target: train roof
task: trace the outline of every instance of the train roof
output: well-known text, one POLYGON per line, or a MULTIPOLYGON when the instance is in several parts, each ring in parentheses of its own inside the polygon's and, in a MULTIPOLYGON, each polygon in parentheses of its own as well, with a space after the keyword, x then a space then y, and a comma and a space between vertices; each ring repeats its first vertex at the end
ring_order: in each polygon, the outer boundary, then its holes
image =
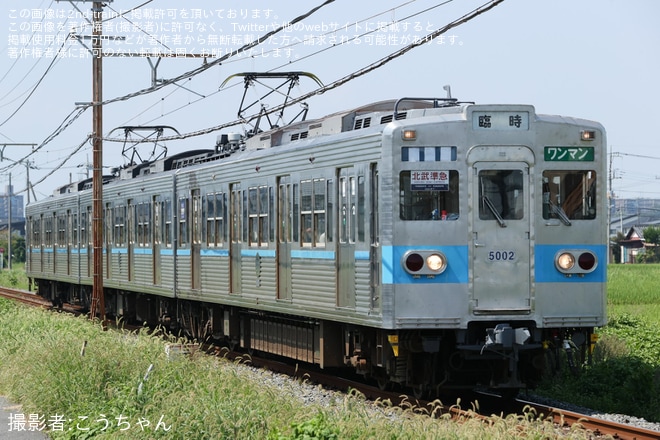
MULTIPOLYGON (((378 101, 348 110, 337 112, 320 118, 300 121, 283 127, 277 127, 271 130, 257 133, 247 139, 237 133, 223 134, 219 136, 214 149, 202 149, 190 150, 163 158, 138 164, 130 164, 114 170, 112 176, 103 176, 103 184, 109 183, 115 180, 126 180, 218 160, 240 151, 249 150, 258 150, 284 146, 305 139, 345 132, 362 130, 387 124, 393 121, 417 118, 430 115, 447 115, 464 113, 468 104, 475 102, 460 102, 453 98, 429 98, 405 97, 403 98, 378 101)), ((92 179, 87 179, 82 181, 68 184, 54 190, 55 195, 91 189, 92 179)), ((534 115, 538 118, 548 121, 576 123, 592 122, 562 116, 534 115)), ((501 107, 501 105, 485 106, 486 107, 501 107)))

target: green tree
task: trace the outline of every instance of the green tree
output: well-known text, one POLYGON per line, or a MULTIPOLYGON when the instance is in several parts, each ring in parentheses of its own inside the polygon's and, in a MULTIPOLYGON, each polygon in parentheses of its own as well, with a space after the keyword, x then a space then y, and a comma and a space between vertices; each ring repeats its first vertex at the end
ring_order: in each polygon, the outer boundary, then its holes
MULTIPOLYGON (((26 248, 25 238, 16 233, 12 233, 11 250, 13 256, 11 261, 19 263, 25 262, 26 256, 26 248)), ((3 256, 3 267, 8 268, 8 256, 9 249, 7 237, 6 233, 0 236, 0 248, 4 249, 3 256)))
POLYGON ((640 256, 639 261, 646 263, 656 263, 660 262, 660 227, 649 226, 643 230, 644 240, 646 245, 644 253, 640 256))

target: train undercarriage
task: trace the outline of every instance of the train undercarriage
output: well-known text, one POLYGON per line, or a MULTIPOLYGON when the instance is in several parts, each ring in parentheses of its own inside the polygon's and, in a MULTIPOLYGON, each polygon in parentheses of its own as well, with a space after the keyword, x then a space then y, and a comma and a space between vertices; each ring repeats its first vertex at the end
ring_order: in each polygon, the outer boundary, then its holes
MULTIPOLYGON (((575 373, 590 360, 593 341, 591 328, 536 329, 533 322, 474 322, 466 329, 388 330, 302 317, 271 313, 243 308, 147 295, 105 288, 105 309, 107 319, 121 319, 126 323, 165 328, 170 333, 197 341, 224 344, 230 348, 291 359, 325 368, 339 368, 348 369, 374 382, 384 389, 395 387, 411 390, 417 398, 431 398, 450 390, 486 390, 508 396, 515 395, 520 389, 533 388, 544 375, 567 367, 575 373)), ((83 311, 88 310, 91 299, 91 287, 41 280, 35 280, 39 293, 52 301, 55 307, 70 304, 83 311)))

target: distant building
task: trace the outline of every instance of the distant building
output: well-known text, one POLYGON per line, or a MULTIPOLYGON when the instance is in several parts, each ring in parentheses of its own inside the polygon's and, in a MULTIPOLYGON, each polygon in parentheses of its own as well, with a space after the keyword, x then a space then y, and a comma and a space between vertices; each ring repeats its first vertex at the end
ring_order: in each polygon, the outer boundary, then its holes
POLYGON ((638 255, 644 251, 645 247, 645 242, 642 229, 636 227, 632 227, 626 232, 625 239, 619 242, 621 255, 620 258, 621 263, 635 263, 638 255))
POLYGON ((6 231, 8 224, 10 215, 9 208, 11 204, 11 213, 12 233, 16 234, 25 235, 25 227, 24 206, 23 195, 13 195, 13 187, 6 186, 4 194, 0 194, 0 231, 6 231))
POLYGON ((13 195, 13 187, 7 186, 6 185, 4 194, 0 194, 0 221, 5 224, 9 218, 9 207, 10 203, 9 198, 11 193, 11 215, 12 221, 17 220, 24 220, 24 203, 22 195, 13 195))
POLYGON ((641 230, 649 226, 660 226, 660 199, 629 199, 617 198, 611 200, 610 213, 610 225, 609 232, 610 236, 615 236, 619 233, 623 234, 627 234, 631 228, 636 227, 641 230))

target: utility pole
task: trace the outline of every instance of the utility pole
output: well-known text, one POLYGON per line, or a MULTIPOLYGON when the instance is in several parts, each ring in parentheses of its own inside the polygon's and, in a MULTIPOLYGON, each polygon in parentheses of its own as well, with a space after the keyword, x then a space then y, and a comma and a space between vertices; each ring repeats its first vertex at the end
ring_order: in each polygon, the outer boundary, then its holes
MULTIPOLYGON (((11 173, 9 173, 8 206, 8 269, 12 270, 11 269, 12 251, 11 239, 12 231, 12 219, 11 215, 12 207, 12 198, 13 194, 11 179, 11 173)), ((3 146, 0 150, 0 163, 5 159, 4 155, 4 151, 7 146, 30 146, 34 149, 37 144, 23 143, 2 143, 0 146, 3 146)), ((30 202, 29 193, 29 162, 28 160, 27 189, 27 197, 28 203, 30 202)), ((15 163, 21 163, 9 159, 7 159, 15 163)))
MULTIPOLYGON (((93 81, 93 161, 93 205, 92 210, 93 250, 93 284, 92 299, 90 309, 90 319, 94 319, 98 310, 101 321, 105 323, 105 308, 103 278, 103 220, 103 191, 102 184, 103 148, 102 137, 103 133, 102 118, 102 17, 103 2, 94 1, 92 7, 92 31, 93 81)), ((113 0, 105 0, 110 2, 113 0)))
POLYGON ((11 243, 12 235, 12 217, 11 213, 12 209, 12 205, 11 201, 12 197, 12 192, 11 173, 9 173, 9 183, 8 194, 9 192, 8 201, 8 269, 11 270, 12 268, 11 261, 12 263, 12 247, 11 243))
MULTIPOLYGON (((90 308, 90 319, 94 319, 98 311, 101 320, 105 325, 105 306, 103 280, 103 185, 102 177, 103 159, 103 145, 102 138, 103 134, 102 93, 102 60, 103 56, 102 47, 102 19, 104 3, 110 3, 114 0, 104 0, 104 2, 93 0, 92 5, 92 73, 93 88, 92 92, 93 122, 92 136, 93 156, 92 191, 92 225, 93 265, 93 279, 92 298, 90 308)), ((67 0, 71 3, 76 2, 88 2, 92 0, 67 0)))

